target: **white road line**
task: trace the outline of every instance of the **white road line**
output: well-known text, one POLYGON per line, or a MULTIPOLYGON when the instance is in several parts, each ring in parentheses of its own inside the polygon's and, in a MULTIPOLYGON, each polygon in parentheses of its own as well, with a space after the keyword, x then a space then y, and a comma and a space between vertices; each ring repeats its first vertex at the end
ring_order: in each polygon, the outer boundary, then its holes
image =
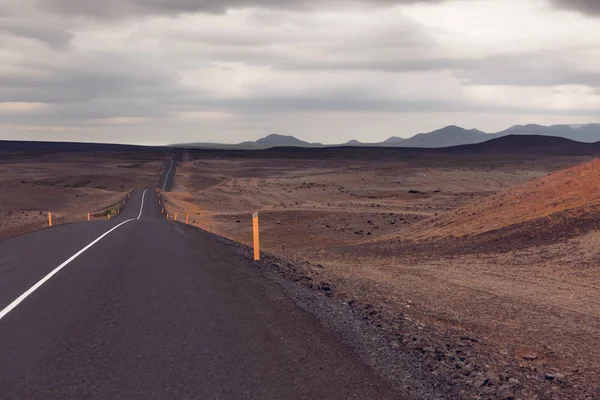
POLYGON ((11 311, 46 282, 53 276, 75 259, 98 242, 106 236, 121 226, 125 224, 134 220, 135 219, 130 219, 123 222, 108 231, 89 244, 60 265, 25 292, 0 312, 0 320, 4 317, 11 311))
POLYGON ((142 198, 140 211, 138 216, 137 219, 138 221, 141 218, 143 210, 144 202, 144 200, 147 190, 148 189, 144 190, 142 198))
POLYGON ((171 161, 171 164, 169 170, 166 175, 163 186, 162 190, 164 191, 166 187, 167 181, 168 183, 168 178, 173 166, 174 162, 175 161, 171 161))

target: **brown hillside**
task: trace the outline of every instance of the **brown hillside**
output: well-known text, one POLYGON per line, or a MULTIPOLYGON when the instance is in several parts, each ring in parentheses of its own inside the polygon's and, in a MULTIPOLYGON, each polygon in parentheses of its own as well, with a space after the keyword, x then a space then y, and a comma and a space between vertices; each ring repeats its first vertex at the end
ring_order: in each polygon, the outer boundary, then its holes
POLYGON ((459 236, 478 234, 541 218, 547 218, 551 221, 553 214, 575 209, 583 210, 600 204, 600 159, 548 175, 507 191, 467 205, 455 211, 429 221, 411 232, 410 237, 417 238, 459 236))

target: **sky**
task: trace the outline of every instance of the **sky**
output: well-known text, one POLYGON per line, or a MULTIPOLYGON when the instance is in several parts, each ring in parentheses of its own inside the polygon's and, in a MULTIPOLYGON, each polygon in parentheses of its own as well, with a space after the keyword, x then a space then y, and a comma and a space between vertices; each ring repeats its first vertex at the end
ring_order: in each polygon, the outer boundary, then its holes
POLYGON ((272 133, 291 135, 310 142, 341 143, 353 139, 376 143, 392 136, 408 137, 452 124, 494 133, 516 124, 574 124, 600 122, 600 0, 185 0, 0 0, 0 139, 157 144, 200 142, 235 143, 259 138, 272 133))

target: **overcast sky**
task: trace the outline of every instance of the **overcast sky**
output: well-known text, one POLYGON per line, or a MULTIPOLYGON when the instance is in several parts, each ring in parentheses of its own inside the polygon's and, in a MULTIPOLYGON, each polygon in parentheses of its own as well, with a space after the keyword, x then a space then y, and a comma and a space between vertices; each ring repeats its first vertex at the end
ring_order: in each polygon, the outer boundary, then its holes
POLYGON ((452 124, 494 132, 522 123, 554 124, 600 122, 600 0, 285 0, 0 0, 0 139, 92 141, 153 144, 211 141, 231 143, 256 139, 271 133, 289 134, 310 141, 336 143, 355 138, 367 142, 381 141, 393 135, 406 137, 452 124))

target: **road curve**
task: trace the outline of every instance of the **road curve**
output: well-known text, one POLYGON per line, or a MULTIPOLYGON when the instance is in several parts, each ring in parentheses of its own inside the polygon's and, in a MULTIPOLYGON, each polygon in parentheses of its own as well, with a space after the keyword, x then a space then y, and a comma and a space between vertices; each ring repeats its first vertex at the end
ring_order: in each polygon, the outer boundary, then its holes
POLYGON ((180 153, 176 158, 170 161, 159 183, 159 189, 163 191, 170 191, 172 188, 174 178, 178 161, 183 156, 180 153))
MULTIPOLYGON (((120 216, 110 221, 85 222, 59 226, 0 241, 0 313, 59 266, 110 230, 114 229, 76 257, 0 318, 0 399, 394 399, 400 396, 356 358, 352 350, 284 295, 281 289, 256 271, 251 260, 242 258, 230 243, 198 229, 162 219, 155 188, 136 191, 120 216)), ((161 183, 169 187, 173 176, 166 173, 161 183)))

